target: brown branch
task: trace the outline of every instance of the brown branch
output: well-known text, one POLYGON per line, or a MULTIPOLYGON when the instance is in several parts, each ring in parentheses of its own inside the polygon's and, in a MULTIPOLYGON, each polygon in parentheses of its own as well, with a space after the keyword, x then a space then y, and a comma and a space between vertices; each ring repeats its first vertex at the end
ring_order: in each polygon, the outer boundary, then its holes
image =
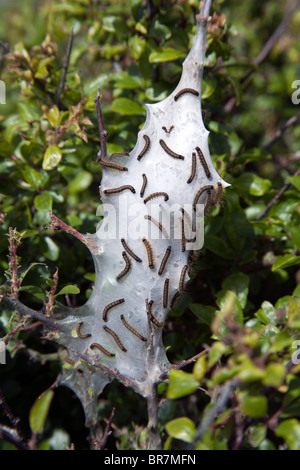
POLYGON ((57 92, 55 98, 55 103, 58 104, 60 100, 60 97, 64 89, 64 87, 66 79, 67 71, 69 66, 71 51, 72 51, 73 39, 74 35, 73 34, 73 29, 72 27, 67 46, 66 54, 63 66, 63 71, 60 80, 57 92))
POLYGON ((100 99, 100 91, 98 88, 98 92, 97 95, 94 99, 95 104, 96 102, 97 117, 99 133, 100 141, 100 150, 97 155, 97 161, 101 158, 105 159, 106 157, 107 159, 107 147, 106 142, 107 132, 104 128, 103 118, 102 113, 100 99))
POLYGON ((287 129, 296 123, 300 120, 300 112, 298 112, 284 123, 276 132, 274 136, 268 143, 263 146, 263 149, 267 150, 282 136, 286 129, 287 129))
MULTIPOLYGON (((267 205, 263 211, 257 216, 256 220, 258 221, 264 218, 272 207, 276 204, 281 197, 290 186, 291 183, 288 182, 284 184, 284 185, 278 192, 274 197, 267 205)), ((297 170, 294 174, 293 176, 297 176, 300 175, 300 170, 297 170)))
POLYGON ((107 443, 108 438, 111 434, 111 426, 115 411, 115 408, 113 408, 109 419, 108 420, 102 437, 100 441, 97 441, 94 443, 99 450, 104 450, 107 443))
POLYGON ((47 317, 39 311, 34 310, 28 307, 22 303, 18 300, 12 297, 5 296, 1 299, 1 303, 11 309, 16 311, 23 316, 29 317, 41 322, 46 326, 51 329, 58 330, 64 332, 67 330, 63 326, 51 318, 47 317))
POLYGON ((82 234, 75 229, 65 223, 53 214, 50 214, 50 218, 52 222, 46 227, 49 229, 56 230, 60 230, 70 234, 72 235, 79 240, 89 248, 93 253, 97 254, 98 250, 98 247, 94 244, 92 240, 82 234))

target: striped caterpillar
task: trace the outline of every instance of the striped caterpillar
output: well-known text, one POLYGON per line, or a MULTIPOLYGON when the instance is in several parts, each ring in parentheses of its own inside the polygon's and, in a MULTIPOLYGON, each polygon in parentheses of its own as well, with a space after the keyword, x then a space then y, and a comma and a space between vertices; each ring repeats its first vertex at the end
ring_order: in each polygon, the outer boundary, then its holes
POLYGON ((146 191, 147 181, 147 176, 144 174, 142 174, 143 182, 140 192, 140 197, 142 198, 144 197, 145 189, 146 191))
POLYGON ((145 143, 144 147, 140 153, 139 154, 137 158, 138 161, 140 161, 148 151, 150 147, 150 138, 145 134, 144 133, 143 137, 145 141, 145 143))
POLYGON ((126 275, 129 271, 131 266, 131 262, 129 258, 128 257, 127 253, 124 250, 122 253, 122 256, 125 262, 125 268, 119 274, 116 278, 117 282, 118 281, 126 275))
POLYGON ((199 92, 196 90, 189 88, 185 88, 181 90, 175 95, 174 100, 177 101, 182 95, 187 94, 191 94, 195 96, 199 96, 199 92))
POLYGON ((103 321, 107 322, 108 320, 108 314, 109 310, 125 302, 125 299, 123 298, 116 300, 112 302, 107 305, 106 306, 103 310, 102 315, 103 321))
POLYGON ((196 207, 199 200, 201 196, 205 191, 209 191, 213 189, 213 186, 211 185, 206 185, 198 190, 194 197, 193 202, 193 209, 196 213, 196 207))
POLYGON ((99 158, 98 161, 101 165, 107 168, 120 171, 128 171, 128 168, 124 166, 122 166, 113 162, 106 160, 102 158, 99 158))
POLYGON ((104 190, 103 193, 106 195, 116 194, 121 192, 127 190, 131 191, 134 195, 136 191, 133 186, 129 185, 124 185, 117 188, 109 189, 104 190))
POLYGON ((125 327, 132 333, 142 341, 145 342, 147 341, 147 338, 145 337, 132 326, 125 318, 123 314, 119 316, 121 317, 120 318, 125 327))
POLYGON ((179 154, 170 149, 164 141, 165 140, 160 139, 159 142, 161 146, 167 154, 168 154, 172 157, 176 159, 184 160, 185 157, 179 154))
POLYGON ((196 174, 196 155, 194 151, 192 154, 192 161, 191 174, 188 180, 187 179, 187 184, 189 184, 193 181, 196 174))
POLYGON ((110 352, 98 343, 93 343, 90 345, 90 349, 94 350, 97 349, 104 353, 106 356, 111 357, 115 357, 115 354, 110 352))
POLYGON ((145 238, 143 238, 142 241, 146 249, 148 260, 148 262, 149 268, 153 269, 155 266, 153 251, 152 247, 149 241, 145 238))
POLYGON ((208 166, 204 156, 203 153, 199 147, 196 147, 196 150, 198 154, 199 158, 199 159, 204 170, 207 178, 211 178, 211 173, 208 166))
POLYGON ((103 328, 106 332, 112 336, 118 346, 123 352, 127 352, 127 350, 116 333, 111 329, 105 325, 104 324, 103 328))
POLYGON ((149 196, 144 199, 144 204, 145 204, 153 199, 161 196, 164 197, 164 201, 167 201, 169 199, 169 195, 165 192, 156 192, 149 195, 149 196))
POLYGON ((81 339, 85 339, 91 337, 91 334, 87 333, 82 333, 81 329, 83 325, 84 322, 82 321, 80 321, 77 326, 76 329, 77 336, 81 339))
POLYGON ((154 315, 153 313, 153 309, 154 301, 152 300, 151 299, 148 303, 148 299, 145 299, 146 303, 146 312, 150 321, 158 328, 162 328, 164 325, 164 323, 159 321, 154 315))
POLYGON ((147 214, 147 215, 144 216, 145 219, 150 221, 151 222, 156 226, 157 226, 165 238, 166 239, 170 239, 170 237, 163 226, 162 223, 159 222, 151 216, 147 214))
POLYGON ((168 246, 161 262, 158 273, 160 275, 162 275, 164 271, 166 265, 172 250, 171 246, 168 246))
POLYGON ((142 259, 137 256, 129 246, 123 237, 122 239, 121 237, 121 242, 123 247, 128 254, 136 261, 138 262, 142 262, 142 259))

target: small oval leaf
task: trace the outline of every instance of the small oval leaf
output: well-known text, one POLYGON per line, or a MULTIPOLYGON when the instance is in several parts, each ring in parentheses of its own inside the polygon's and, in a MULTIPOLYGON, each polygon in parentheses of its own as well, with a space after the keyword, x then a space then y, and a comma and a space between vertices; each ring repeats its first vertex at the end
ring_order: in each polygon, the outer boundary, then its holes
POLYGON ((196 429, 194 423, 190 419, 185 417, 181 417, 170 421, 166 424, 166 430, 169 435, 174 438, 179 439, 185 442, 192 443, 195 437, 196 433, 196 429))
POLYGON ((37 398, 32 407, 29 414, 29 421, 32 432, 37 434, 41 432, 44 426, 49 410, 54 394, 53 390, 48 390, 44 392, 37 398))
POLYGON ((42 165, 43 169, 48 171, 52 170, 57 167, 60 162, 62 157, 62 153, 60 149, 56 146, 52 145, 47 148, 43 158, 43 163, 42 165))

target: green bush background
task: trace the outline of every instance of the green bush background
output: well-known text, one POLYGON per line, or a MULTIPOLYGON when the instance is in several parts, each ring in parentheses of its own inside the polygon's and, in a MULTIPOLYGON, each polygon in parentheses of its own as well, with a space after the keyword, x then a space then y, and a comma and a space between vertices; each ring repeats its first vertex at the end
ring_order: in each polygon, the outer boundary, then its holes
MULTIPOLYGON (((291 101, 293 81, 300 78, 300 9, 295 12, 287 27, 265 59, 257 66, 251 65, 294 2, 221 0, 213 2, 214 20, 210 28, 202 98, 213 161, 222 178, 231 184, 219 207, 210 212, 205 221, 205 245, 197 258, 187 292, 169 313, 164 336, 170 362, 188 359, 208 347, 206 355, 193 366, 171 373, 169 385, 160 383, 160 429, 165 449, 181 449, 195 437, 198 424, 226 383, 235 377, 239 382, 234 396, 197 443, 198 449, 300 449, 299 397, 300 393, 299 367, 290 364, 295 340, 299 339, 300 287, 300 207, 299 202, 300 176, 295 174, 299 168, 300 127, 297 121, 272 143, 277 130, 300 110, 291 101), (288 188, 263 217, 258 217, 286 182, 288 188)), ((99 144, 94 96, 101 89, 105 128, 108 132, 108 152, 131 150, 145 118, 144 103, 160 101, 173 91, 180 77, 182 61, 192 44, 198 1, 136 0, 50 0, 1 3, 0 38, 11 51, 1 59, 0 78, 6 83, 6 105, 0 105, 0 285, 9 277, 8 238, 9 227, 25 232, 18 250, 20 269, 24 276, 19 298, 34 309, 42 308, 57 267, 59 275, 58 290, 68 285, 77 286, 81 293, 68 295, 71 305, 82 305, 90 295, 94 276, 93 264, 87 248, 70 236, 47 228, 49 210, 82 233, 95 233, 102 168, 95 162, 99 144), (59 98, 57 93, 69 35, 73 27, 74 41, 64 90, 59 98)), ((28 415, 38 396, 54 383, 61 368, 60 350, 55 344, 41 338, 42 325, 29 321, 9 338, 6 366, 0 366, 1 389, 28 439, 33 429, 28 415)), ((145 445, 146 408, 144 400, 114 382, 99 399, 99 421, 103 425, 115 406, 114 429, 107 445, 108 449, 140 449, 145 445)), ((67 388, 57 388, 38 439, 39 448, 59 449, 74 443, 76 449, 89 448, 81 403, 67 388)), ((1 337, 5 339, 21 321, 20 316, 2 308, 0 322, 1 337)), ((0 439, 0 449, 12 448, 10 443, 0 439)), ((0 423, 8 424, 4 411, 0 409, 0 423)))

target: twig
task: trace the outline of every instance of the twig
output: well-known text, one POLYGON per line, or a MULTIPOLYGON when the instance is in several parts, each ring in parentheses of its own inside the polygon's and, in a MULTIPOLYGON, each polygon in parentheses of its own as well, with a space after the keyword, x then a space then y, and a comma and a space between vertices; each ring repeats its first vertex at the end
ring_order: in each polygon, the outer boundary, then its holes
MULTIPOLYGON (((284 184, 284 185, 278 192, 274 197, 267 205, 263 211, 257 216, 256 220, 258 221, 262 219, 266 216, 269 211, 277 202, 289 187, 291 183, 288 182, 284 184)), ((297 170, 294 174, 293 176, 297 176, 300 175, 300 170, 297 170)))
POLYGON ((207 348, 205 349, 191 358, 190 358, 186 360, 179 361, 178 363, 172 364, 170 365, 170 369, 180 369, 188 365, 193 362, 194 362, 200 357, 205 354, 209 351, 209 348, 207 348))
POLYGON ((60 97, 63 91, 66 79, 66 76, 69 65, 71 52, 72 51, 73 39, 74 35, 73 34, 73 29, 72 27, 67 46, 66 54, 63 66, 63 71, 60 80, 58 89, 55 98, 55 103, 58 104, 60 100, 60 97))
POLYGON ((26 440, 19 425, 19 423, 20 419, 15 416, 12 411, 8 405, 6 401, 3 393, 1 389, 0 390, 0 405, 3 409, 12 426, 15 433, 18 438, 19 441, 23 444, 25 444, 26 440))
POLYGON ((157 383, 153 383, 151 389, 150 394, 146 398, 147 402, 148 418, 148 422, 147 429, 149 438, 148 445, 148 450, 161 450, 161 440, 158 428, 158 411, 159 409, 158 404, 157 387, 157 383))
POLYGON ((64 231, 72 235, 79 240, 89 248, 92 252, 96 254, 98 251, 98 247, 93 243, 94 242, 76 230, 62 221, 56 216, 54 214, 50 214, 50 218, 52 222, 46 227, 53 230, 59 230, 64 231))
POLYGON ((13 429, 8 427, 1 424, 0 425, 0 438, 5 440, 9 442, 15 446, 18 450, 29 450, 29 448, 27 444, 19 439, 19 436, 17 432, 13 429))
POLYGON ((108 420, 102 437, 100 442, 99 443, 97 442, 96 444, 99 449, 100 450, 104 450, 105 447, 107 443, 108 438, 111 434, 111 424, 114 416, 115 408, 113 408, 109 419, 108 420))
POLYGON ((1 301, 1 303, 14 310, 15 310, 23 316, 29 317, 41 322, 51 329, 57 330, 65 332, 65 328, 54 320, 46 316, 42 313, 38 311, 32 309, 26 306, 18 300, 12 297, 4 296, 1 301))
POLYGON ((107 147, 106 142, 107 132, 104 128, 103 118, 102 113, 100 99, 100 89, 98 89, 98 91, 97 95, 94 99, 95 105, 96 103, 97 116, 99 133, 100 141, 100 150, 97 155, 98 159, 101 157, 101 158, 106 159, 107 157, 107 147))
POLYGON ((58 269, 57 267, 55 274, 54 272, 53 280, 53 284, 50 289, 48 296, 48 300, 45 307, 45 312, 46 316, 50 316, 54 308, 55 301, 54 298, 55 293, 57 288, 58 280, 58 269))
POLYGON ((276 132, 274 136, 268 143, 263 146, 263 149, 267 150, 282 136, 286 129, 287 129, 296 123, 300 118, 300 112, 298 112, 284 123, 276 132))
POLYGON ((193 450, 197 442, 201 440, 205 432, 210 426, 217 417, 217 416, 223 412, 232 392, 236 389, 239 383, 239 379, 233 379, 223 386, 219 395, 219 398, 212 408, 210 408, 204 416, 200 425, 197 430, 197 432, 192 444, 187 446, 187 450, 193 450))

